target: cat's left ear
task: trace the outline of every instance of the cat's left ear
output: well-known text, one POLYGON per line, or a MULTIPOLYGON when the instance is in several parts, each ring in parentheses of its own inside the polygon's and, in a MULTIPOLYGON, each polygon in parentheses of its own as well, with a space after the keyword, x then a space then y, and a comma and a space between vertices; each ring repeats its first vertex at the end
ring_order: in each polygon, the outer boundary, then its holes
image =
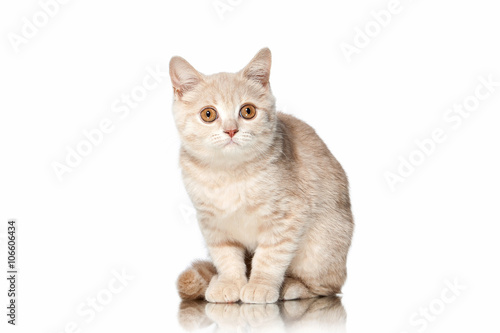
POLYGON ((174 56, 170 61, 169 71, 171 80, 174 90, 175 97, 179 99, 187 92, 194 88, 202 79, 202 74, 200 73, 184 59, 178 56, 174 56))
POLYGON ((261 84, 267 88, 269 85, 270 72, 272 59, 271 52, 269 48, 264 48, 259 51, 245 68, 241 72, 245 77, 251 80, 256 81, 261 84))

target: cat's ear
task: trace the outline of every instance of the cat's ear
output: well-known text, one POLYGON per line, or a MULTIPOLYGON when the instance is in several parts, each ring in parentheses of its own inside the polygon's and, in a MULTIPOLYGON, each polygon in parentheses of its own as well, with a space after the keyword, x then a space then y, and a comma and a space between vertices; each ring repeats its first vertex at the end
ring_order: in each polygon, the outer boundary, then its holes
POLYGON ((178 56, 174 56, 170 61, 169 69, 172 85, 174 89, 174 94, 176 98, 180 99, 183 95, 185 93, 194 88, 202 79, 202 74, 200 73, 184 59, 178 56))
POLYGON ((245 77, 251 80, 256 81, 263 85, 264 87, 268 87, 269 83, 271 64, 271 52, 269 48, 264 48, 259 51, 245 68, 241 72, 245 77))

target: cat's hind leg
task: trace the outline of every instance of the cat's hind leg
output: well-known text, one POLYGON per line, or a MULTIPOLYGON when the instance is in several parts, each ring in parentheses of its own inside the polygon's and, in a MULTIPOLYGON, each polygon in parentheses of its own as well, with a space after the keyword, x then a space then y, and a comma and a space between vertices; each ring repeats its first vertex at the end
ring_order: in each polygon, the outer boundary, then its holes
POLYGON ((177 286, 180 297, 185 300, 204 299, 207 288, 213 276, 217 274, 215 266, 210 261, 194 261, 191 267, 190 267, 180 274, 177 280, 177 286))
POLYGON ((306 299, 307 298, 317 297, 317 295, 310 291, 308 287, 304 283, 298 279, 289 276, 285 277, 285 278, 280 291, 280 299, 283 300, 306 299))

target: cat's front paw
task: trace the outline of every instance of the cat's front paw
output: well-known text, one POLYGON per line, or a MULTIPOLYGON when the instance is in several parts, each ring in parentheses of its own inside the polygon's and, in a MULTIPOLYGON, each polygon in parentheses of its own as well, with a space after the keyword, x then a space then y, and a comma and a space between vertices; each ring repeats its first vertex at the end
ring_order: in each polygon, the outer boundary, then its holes
POLYGON ((225 279, 218 276, 214 276, 211 281, 205 293, 205 297, 208 302, 219 303, 228 303, 237 302, 240 298, 239 299, 240 291, 241 287, 247 282, 243 279, 225 279))
POLYGON ((242 287, 240 294, 240 298, 242 302, 247 303, 273 303, 277 301, 279 296, 279 288, 267 285, 253 283, 249 283, 242 287))

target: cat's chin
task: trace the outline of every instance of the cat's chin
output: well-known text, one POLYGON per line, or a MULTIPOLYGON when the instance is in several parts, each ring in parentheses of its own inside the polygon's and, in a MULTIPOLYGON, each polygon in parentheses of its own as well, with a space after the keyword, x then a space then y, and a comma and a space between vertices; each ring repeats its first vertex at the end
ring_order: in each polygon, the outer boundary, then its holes
POLYGON ((226 157, 233 159, 244 159, 244 157, 246 153, 242 146, 237 143, 232 142, 227 144, 220 148, 220 151, 223 156, 226 157))

